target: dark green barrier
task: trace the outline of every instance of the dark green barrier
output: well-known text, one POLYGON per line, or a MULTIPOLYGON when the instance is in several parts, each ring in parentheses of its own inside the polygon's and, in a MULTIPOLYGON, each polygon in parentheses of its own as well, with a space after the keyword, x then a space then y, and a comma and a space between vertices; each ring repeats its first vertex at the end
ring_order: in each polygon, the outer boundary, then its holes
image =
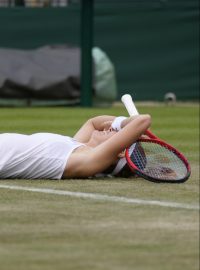
MULTIPOLYGON (((124 93, 129 92, 133 94, 137 100, 163 100, 163 97, 166 92, 174 92, 179 100, 194 100, 198 98, 198 59, 199 55, 198 48, 199 44, 198 37, 198 0, 166 0, 158 1, 154 0, 132 1, 124 0, 126 1, 95 1, 95 45, 102 48, 109 56, 115 65, 118 84, 118 98, 124 93)), ((23 9, 24 8, 10 9, 0 9, 0 47, 32 48, 48 44, 55 44, 70 43, 80 45, 80 31, 79 27, 80 19, 80 6, 73 5, 69 8, 23 9)))
POLYGON ((27 49, 35 48, 40 46, 52 44, 61 44, 66 43, 78 45, 80 44, 80 10, 79 6, 72 6, 69 8, 25 8, 21 7, 15 8, 0 8, 0 47, 5 47, 27 49))
POLYGON ((136 99, 141 100, 162 100, 165 92, 175 92, 178 99, 185 100, 198 98, 198 22, 198 0, 147 1, 142 1, 121 1, 121 3, 109 5, 96 5, 96 14, 95 18, 96 22, 95 26, 96 44, 106 51, 113 61, 116 67, 119 90, 118 88, 119 96, 127 91, 132 91, 136 99))

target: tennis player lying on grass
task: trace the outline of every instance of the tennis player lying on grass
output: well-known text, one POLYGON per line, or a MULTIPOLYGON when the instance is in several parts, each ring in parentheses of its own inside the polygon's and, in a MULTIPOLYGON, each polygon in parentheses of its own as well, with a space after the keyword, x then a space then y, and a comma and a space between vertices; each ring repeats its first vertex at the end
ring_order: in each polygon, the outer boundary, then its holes
POLYGON ((80 129, 73 138, 56 134, 46 133, 38 133, 30 135, 25 135, 13 133, 5 133, 0 135, 0 179, 14 178, 35 179, 52 179, 81 178, 92 177, 109 169, 109 173, 116 175, 121 169, 120 161, 122 158, 124 149, 136 141, 150 126, 151 120, 150 115, 141 115, 136 117, 124 118, 126 117, 103 116, 98 116, 88 120, 80 129))

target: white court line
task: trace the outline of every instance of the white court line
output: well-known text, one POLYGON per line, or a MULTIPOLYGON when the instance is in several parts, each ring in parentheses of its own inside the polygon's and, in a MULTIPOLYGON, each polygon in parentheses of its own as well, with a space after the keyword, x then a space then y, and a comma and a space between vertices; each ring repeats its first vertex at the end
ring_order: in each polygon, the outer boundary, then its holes
POLYGON ((71 191, 59 190, 42 188, 28 187, 13 185, 4 185, 0 184, 0 188, 7 189, 16 190, 20 190, 34 192, 50 194, 69 196, 74 197, 90 199, 97 200, 106 201, 119 202, 131 204, 148 205, 152 205, 166 207, 179 208, 184 209, 199 210, 199 206, 190 204, 171 202, 163 201, 151 200, 137 199, 118 196, 112 196, 103 194, 93 193, 73 192, 71 191))

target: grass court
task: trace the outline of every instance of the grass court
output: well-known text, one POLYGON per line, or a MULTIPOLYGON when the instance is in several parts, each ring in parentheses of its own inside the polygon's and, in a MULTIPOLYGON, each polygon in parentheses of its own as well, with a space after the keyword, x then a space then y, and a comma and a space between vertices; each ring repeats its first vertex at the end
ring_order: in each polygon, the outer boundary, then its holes
MULTIPOLYGON (((195 209, 189 209, 146 204, 125 203, 118 201, 102 200, 63 195, 34 192, 23 190, 12 190, 0 187, 0 261, 2 270, 56 270, 154 270, 199 270, 199 211, 195 209)), ((26 187, 96 194, 152 201, 152 200, 185 204, 192 206, 199 206, 199 108, 197 104, 178 104, 174 106, 166 106, 162 104, 148 105, 138 104, 139 113, 150 113, 152 117, 152 129, 154 133, 164 140, 178 148, 188 159, 192 168, 192 174, 189 180, 182 184, 156 184, 139 178, 135 179, 116 179, 62 180, 58 181, 42 180, 0 180, 0 185, 26 187)), ((0 108, 0 133, 11 132, 31 134, 37 132, 51 132, 72 136, 85 120, 99 114, 123 115, 127 114, 122 106, 115 106, 111 108, 94 108, 90 109, 57 107, 53 108, 0 108)))

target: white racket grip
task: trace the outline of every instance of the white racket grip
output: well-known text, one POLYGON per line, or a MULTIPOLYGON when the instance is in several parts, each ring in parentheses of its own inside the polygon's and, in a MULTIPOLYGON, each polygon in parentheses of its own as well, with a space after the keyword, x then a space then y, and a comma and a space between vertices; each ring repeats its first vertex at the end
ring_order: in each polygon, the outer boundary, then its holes
POLYGON ((126 94, 122 96, 121 99, 122 102, 126 108, 130 116, 134 116, 139 115, 139 114, 132 99, 131 95, 127 94, 126 94))

